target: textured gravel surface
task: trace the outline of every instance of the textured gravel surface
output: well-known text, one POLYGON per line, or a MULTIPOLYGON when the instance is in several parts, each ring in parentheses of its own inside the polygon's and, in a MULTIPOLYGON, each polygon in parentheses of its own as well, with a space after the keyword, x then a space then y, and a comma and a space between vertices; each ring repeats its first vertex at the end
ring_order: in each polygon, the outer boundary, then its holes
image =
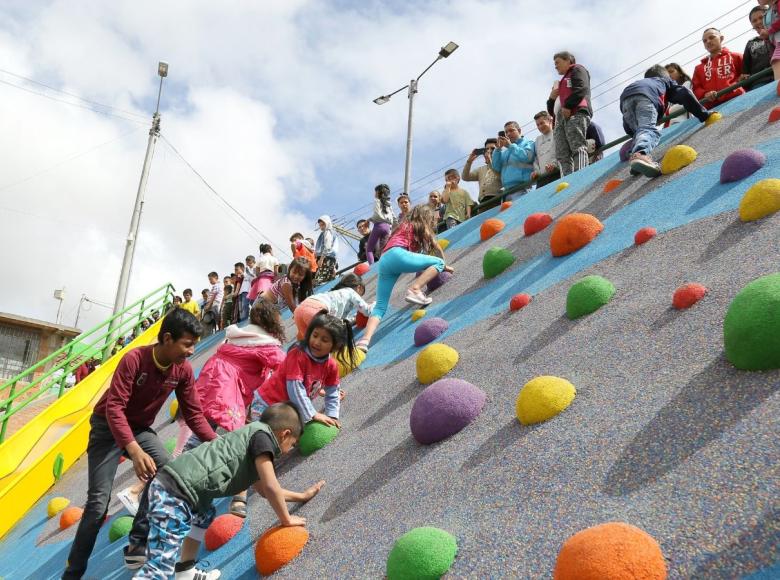
MULTIPOLYGON (((476 421, 451 438, 423 447, 410 436, 409 415, 415 396, 425 388, 416 381, 411 307, 402 302, 404 276, 391 299, 396 312, 385 319, 364 368, 344 380, 343 433, 331 444, 304 460, 294 452, 277 466, 283 486, 298 490, 321 478, 328 482, 319 496, 296 512, 307 518, 311 539, 301 555, 277 577, 381 578, 393 541, 411 528, 426 525, 441 527, 456 536, 460 550, 448 578, 549 578, 561 543, 577 530, 610 520, 626 521, 645 530, 658 540, 669 563, 671 578, 737 578, 768 570, 780 562, 780 479, 777 466, 780 455, 780 371, 753 373, 735 371, 723 357, 722 321, 730 300, 749 280, 780 270, 780 213, 754 223, 741 224, 733 205, 734 190, 710 183, 718 168, 704 169, 740 147, 776 147, 777 129, 765 121, 775 101, 767 90, 733 102, 722 122, 663 144, 688 143, 700 153, 697 161, 677 174, 652 180, 629 178, 625 165, 611 171, 612 158, 590 169, 588 186, 575 182, 553 200, 548 187, 518 200, 501 218, 508 226, 490 241, 479 244, 477 219, 450 233, 454 248, 446 253, 458 273, 433 295, 451 329, 441 341, 460 351, 460 362, 447 376, 468 381, 487 393, 487 404, 476 421), (570 276, 543 278, 573 266, 577 254, 535 274, 521 270, 549 251, 550 227, 530 238, 522 238, 523 217, 534 211, 549 211, 556 217, 576 210, 594 214, 606 224, 602 237, 613 246, 593 263, 579 262, 570 276), (524 428, 514 417, 514 400, 525 382, 541 374, 564 377, 577 387, 577 397, 566 411, 546 423, 524 428), (572 282, 590 273, 607 277, 618 289, 612 301, 594 314, 572 321, 564 317, 566 293, 572 282), (659 235, 644 246, 622 248, 614 239, 630 236, 684 197, 693 222, 679 226, 659 224, 659 235), (513 267, 488 283, 482 279, 481 256, 494 244, 509 248, 518 258, 513 267), (710 291, 690 310, 676 311, 670 305, 675 288, 696 281, 710 291), (530 305, 515 313, 508 312, 508 297, 542 280, 530 305), (621 223, 622 212, 646 205, 647 223, 621 223), (616 178, 626 182, 607 195, 602 192, 605 181, 616 178), (448 302, 471 292, 474 300, 447 310, 448 302), (492 284, 508 286, 499 295, 477 292, 492 284), (468 317, 469 324, 453 325, 457 318, 468 317)), ((248 524, 234 540, 204 558, 227 578, 254 578, 253 542, 274 520, 266 502, 250 498, 248 524)), ((65 556, 72 531, 56 532, 53 523, 42 524, 40 505, 10 537, 20 544, 31 540, 22 531, 30 529, 46 552, 35 561, 40 578, 55 575, 65 556)), ((95 578, 126 577, 119 569, 121 541, 111 546, 101 537, 90 573, 95 578)), ((79 503, 85 496, 85 463, 82 459, 53 491, 79 503)), ((778 158, 768 154, 767 172, 776 172, 778 158)), ((732 186, 743 192, 754 180, 753 176, 732 186)), ((8 539, 0 545, 0 562, 9 555, 8 539)), ((175 425, 162 428, 163 439, 175 434, 175 425)), ((132 480, 124 463, 120 483, 132 480)), ((373 296, 375 275, 369 273, 369 297, 373 296)))

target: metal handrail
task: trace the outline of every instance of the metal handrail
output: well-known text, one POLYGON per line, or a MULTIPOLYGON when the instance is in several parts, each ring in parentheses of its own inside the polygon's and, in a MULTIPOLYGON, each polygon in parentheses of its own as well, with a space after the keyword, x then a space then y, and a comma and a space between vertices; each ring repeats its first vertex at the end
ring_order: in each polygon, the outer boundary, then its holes
POLYGON ((0 444, 4 440, 8 423, 11 417, 35 401, 49 393, 49 389, 40 390, 32 396, 14 406, 16 400, 43 383, 59 370, 63 369, 56 398, 63 396, 68 375, 80 365, 85 357, 84 353, 94 350, 101 351, 101 363, 110 358, 110 352, 117 339, 130 330, 138 333, 144 320, 157 310, 163 313, 173 301, 174 287, 169 283, 158 288, 129 305, 122 310, 86 332, 81 334, 72 341, 0 385, 0 396, 7 390, 8 394, 0 404, 0 444), (29 378, 63 355, 62 360, 17 391, 17 384, 29 378))

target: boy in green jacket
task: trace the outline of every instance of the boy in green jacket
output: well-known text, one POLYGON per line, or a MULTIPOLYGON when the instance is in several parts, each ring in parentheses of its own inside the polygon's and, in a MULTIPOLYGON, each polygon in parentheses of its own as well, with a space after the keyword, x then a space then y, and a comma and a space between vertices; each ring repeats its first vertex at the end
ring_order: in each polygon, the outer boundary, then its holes
POLYGON ((148 514, 150 529, 147 546, 147 561, 133 578, 167 579, 174 575, 176 580, 217 580, 221 573, 216 569, 205 572, 195 568, 195 560, 206 529, 216 516, 212 500, 222 497, 230 497, 253 485, 258 493, 267 499, 283 526, 305 526, 305 518, 289 515, 286 502, 307 502, 319 492, 325 481, 320 481, 301 493, 283 489, 276 478, 273 461, 295 445, 302 431, 301 419, 296 408, 287 402, 268 406, 259 420, 201 445, 166 464, 149 486, 149 507, 148 514), (181 547, 181 562, 176 563, 176 557, 181 547))

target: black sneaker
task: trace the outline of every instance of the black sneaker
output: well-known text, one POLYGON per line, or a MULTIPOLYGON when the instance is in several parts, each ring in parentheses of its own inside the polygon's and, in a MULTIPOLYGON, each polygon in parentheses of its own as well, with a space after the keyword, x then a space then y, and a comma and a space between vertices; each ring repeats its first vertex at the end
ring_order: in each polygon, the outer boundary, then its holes
POLYGON ((146 554, 146 546, 137 546, 129 545, 124 548, 124 559, 125 567, 131 570, 139 569, 145 564, 147 559, 146 554))

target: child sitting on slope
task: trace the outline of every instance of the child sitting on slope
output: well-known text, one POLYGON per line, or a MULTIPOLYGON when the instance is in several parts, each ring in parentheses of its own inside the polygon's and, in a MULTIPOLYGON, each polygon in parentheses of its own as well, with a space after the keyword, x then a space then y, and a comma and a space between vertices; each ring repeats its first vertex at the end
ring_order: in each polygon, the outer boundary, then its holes
POLYGON ((277 403, 290 401, 297 408, 304 422, 317 421, 326 425, 340 427, 339 418, 340 407, 339 384, 339 370, 334 355, 342 364, 354 366, 355 352, 351 326, 348 322, 327 314, 319 314, 311 322, 303 340, 296 343, 288 350, 286 358, 281 367, 256 390, 251 407, 251 418, 257 417, 269 406, 277 403), (312 402, 320 393, 323 387, 325 392, 323 412, 317 412, 312 402))
POLYGON ((345 275, 331 291, 310 296, 296 308, 294 315, 295 323, 298 329, 297 337, 299 341, 303 339, 311 321, 317 314, 325 312, 338 318, 347 318, 355 308, 366 316, 370 316, 373 306, 365 302, 362 297, 365 292, 365 287, 361 277, 353 273, 345 275))
POLYGON ((302 429, 300 418, 294 406, 285 403, 270 406, 263 412, 259 422, 254 422, 185 453, 172 461, 159 471, 149 488, 149 518, 150 524, 145 563, 133 578, 174 578, 178 580, 217 580, 222 574, 217 570, 203 571, 195 568, 195 559, 206 530, 215 517, 214 499, 230 496, 251 486, 269 502, 282 526, 302 526, 307 522, 303 517, 290 515, 286 502, 306 502, 315 497, 325 483, 321 480, 302 492, 293 492, 282 488, 276 477, 273 461, 291 449, 299 439, 302 429), (181 548, 180 563, 175 562, 181 548))
MULTIPOLYGON (((247 417, 246 411, 253 398, 254 392, 283 362, 285 355, 280 345, 285 341, 284 328, 277 310, 270 304, 264 301, 257 301, 250 311, 250 323, 242 328, 232 324, 226 330, 226 341, 204 365, 195 384, 199 394, 204 415, 214 429, 221 427, 229 432, 244 427, 247 417)), ((245 490, 232 498, 229 512, 242 518, 246 516, 246 494, 245 490)), ((192 449, 202 442, 186 426, 180 426, 179 440, 187 441, 184 451, 192 449)))

